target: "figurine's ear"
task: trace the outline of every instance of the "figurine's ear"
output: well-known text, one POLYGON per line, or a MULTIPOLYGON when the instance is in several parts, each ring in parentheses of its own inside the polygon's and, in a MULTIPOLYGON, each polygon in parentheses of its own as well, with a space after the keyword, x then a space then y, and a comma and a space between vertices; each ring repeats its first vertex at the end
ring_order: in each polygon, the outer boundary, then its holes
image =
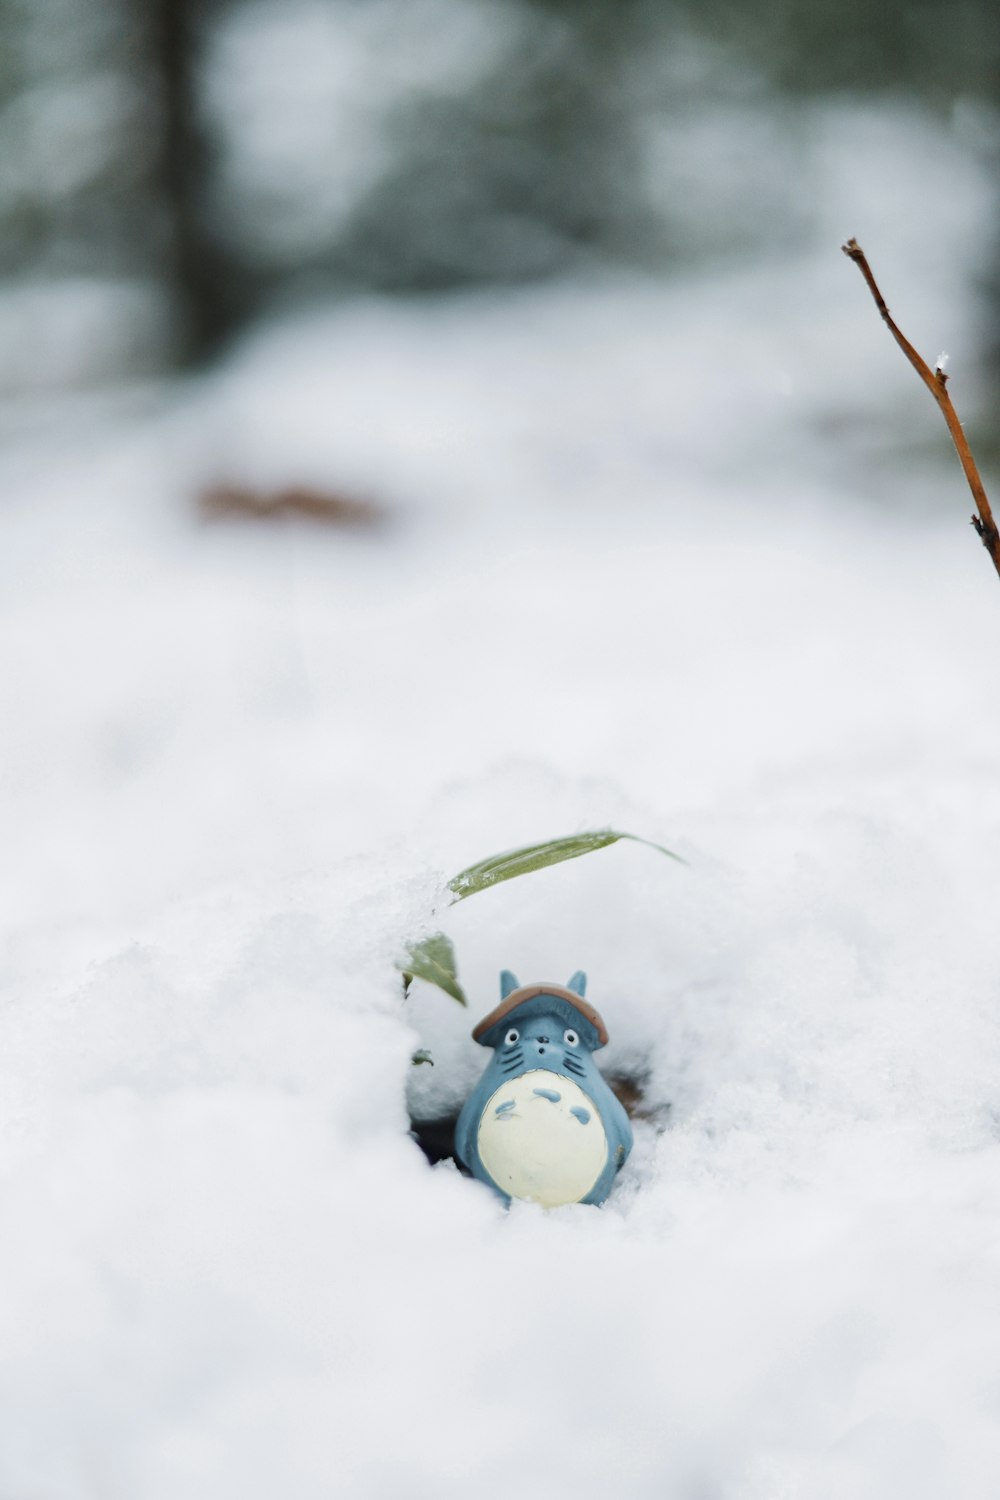
POLYGON ((581 970, 577 970, 568 982, 567 988, 575 993, 582 998, 584 997, 586 988, 586 973, 581 970))
POLYGON ((500 981, 501 1000, 505 999, 519 987, 519 982, 516 976, 510 970, 501 970, 500 981))

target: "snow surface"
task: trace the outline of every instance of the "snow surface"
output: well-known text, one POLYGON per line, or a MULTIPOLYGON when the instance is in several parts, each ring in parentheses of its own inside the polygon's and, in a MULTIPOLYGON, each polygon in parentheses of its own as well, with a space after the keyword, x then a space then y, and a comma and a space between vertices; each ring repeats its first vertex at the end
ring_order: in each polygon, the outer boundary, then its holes
MULTIPOLYGON (((1000 1480, 1000 1028, 996 894, 1000 880, 1000 598, 932 404, 901 360, 834 239, 822 256, 710 274, 669 288, 612 278, 492 298, 356 305, 265 329, 211 379, 61 413, 58 439, 10 412, 2 465, 3 942, 0 974, 0 1494, 13 1499, 608 1496, 706 1500, 994 1499, 1000 1480), (669 1108, 665 1129, 639 1120, 634 1154, 605 1209, 502 1207, 448 1163, 432 1169, 408 1135, 408 1114, 455 1109, 485 1060, 467 1033, 496 999, 498 969, 564 982, 580 966, 612 1033, 608 1067, 648 1074, 647 1102, 669 1108), (196 521, 191 496, 217 479, 261 485, 307 482, 374 496, 390 515, 374 533, 196 521), (446 908, 442 881, 469 861, 522 842, 608 824, 669 843, 690 867, 626 843, 446 908), (439 923, 452 935, 474 1013, 419 985, 404 1006, 391 963, 405 939, 439 923), (430 1047, 435 1067, 410 1068, 414 1047, 430 1047)), ((971 361, 960 215, 935 264, 890 257, 851 220, 911 337, 953 342, 958 407, 971 361)))

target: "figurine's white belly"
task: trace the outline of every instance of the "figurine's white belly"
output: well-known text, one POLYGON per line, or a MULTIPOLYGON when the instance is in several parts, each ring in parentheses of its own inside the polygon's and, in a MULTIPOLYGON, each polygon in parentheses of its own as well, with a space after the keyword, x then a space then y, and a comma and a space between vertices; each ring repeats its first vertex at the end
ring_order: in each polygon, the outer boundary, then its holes
POLYGON ((593 1101, 574 1081, 544 1069, 534 1069, 502 1085, 491 1097, 481 1116, 477 1141, 480 1158, 495 1183, 512 1197, 533 1200, 548 1208, 585 1199, 597 1181, 607 1162, 608 1148, 604 1127, 593 1101))

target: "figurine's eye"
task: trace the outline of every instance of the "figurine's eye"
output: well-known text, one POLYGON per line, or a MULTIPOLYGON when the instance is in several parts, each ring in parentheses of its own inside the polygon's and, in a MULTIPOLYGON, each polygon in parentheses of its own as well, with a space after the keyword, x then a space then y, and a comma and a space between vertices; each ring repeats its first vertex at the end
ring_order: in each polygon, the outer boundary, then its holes
POLYGON ((576 1047, 580 1041, 578 1035, 573 1029, 567 1029, 564 1033, 564 1042, 569 1046, 576 1047))
POLYGON ((511 1046, 518 1042, 520 1035, 519 1031, 515 1028, 510 1028, 506 1034, 504 1040, 506 1045, 511 1046))

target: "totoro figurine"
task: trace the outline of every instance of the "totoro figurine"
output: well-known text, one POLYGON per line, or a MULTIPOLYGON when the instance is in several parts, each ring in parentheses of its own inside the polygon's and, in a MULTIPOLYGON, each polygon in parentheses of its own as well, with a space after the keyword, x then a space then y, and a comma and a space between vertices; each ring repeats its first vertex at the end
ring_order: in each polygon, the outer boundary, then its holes
POLYGON ((456 1153, 473 1175, 493 1187, 504 1198, 530 1199, 548 1207, 578 1202, 601 1204, 607 1197, 616 1174, 632 1148, 633 1137, 627 1114, 596 1067, 592 1054, 609 1041, 602 1017, 584 998, 587 976, 579 970, 565 987, 552 984, 519 985, 513 973, 501 973, 501 1003, 473 1029, 473 1039, 495 1050, 484 1074, 461 1111, 456 1130, 456 1153))

